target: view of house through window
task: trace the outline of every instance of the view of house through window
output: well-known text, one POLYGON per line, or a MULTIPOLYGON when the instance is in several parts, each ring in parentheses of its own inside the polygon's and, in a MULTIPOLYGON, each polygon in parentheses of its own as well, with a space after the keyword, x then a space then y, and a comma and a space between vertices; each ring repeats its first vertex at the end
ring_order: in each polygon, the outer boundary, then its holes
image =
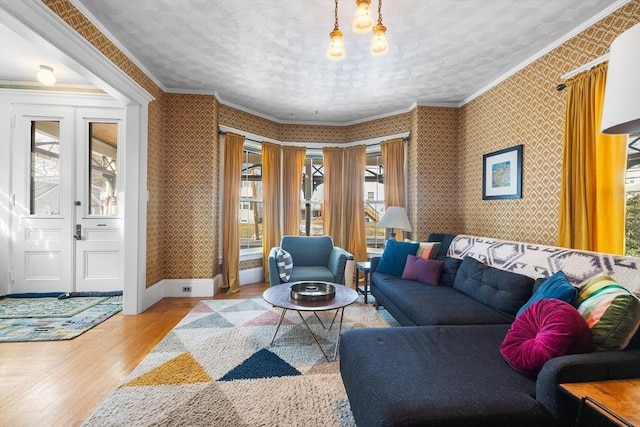
POLYGON ((90 214, 102 216, 117 216, 117 151, 118 143, 117 139, 118 129, 118 123, 101 123, 93 122, 89 124, 89 149, 90 153, 89 164, 89 185, 90 191, 89 198, 91 202, 90 214))
POLYGON ((365 187, 364 191, 365 197, 364 205, 365 219, 365 229, 368 248, 384 248, 385 240, 385 229, 377 227, 377 224, 382 217, 385 211, 384 180, 384 171, 382 165, 382 158, 380 153, 367 154, 365 170, 365 187))
POLYGON ((240 202, 239 212, 240 234, 240 250, 260 247, 262 247, 262 204, 263 196, 262 173, 262 157, 260 144, 253 144, 250 142, 245 142, 243 154, 240 202))
MULTIPOLYGON (((261 164, 262 163, 261 145, 247 140, 244 145, 239 213, 240 233, 240 250, 262 247, 262 209, 263 193, 261 164)), ((324 234, 323 221, 324 195, 324 173, 323 158, 320 150, 308 150, 303 168, 300 197, 300 212, 299 235, 307 235, 316 236, 324 234)), ((385 229, 376 226, 385 212, 384 177, 381 154, 375 147, 370 147, 366 160, 364 190, 365 229, 368 248, 383 248, 385 243, 385 229)))
POLYGON ((627 157, 627 170, 625 183, 626 201, 626 255, 636 256, 640 256, 640 135, 636 134, 629 137, 630 142, 627 157))
POLYGON ((31 121, 31 162, 30 185, 30 213, 34 215, 60 215, 60 207, 60 125, 60 121, 31 121))

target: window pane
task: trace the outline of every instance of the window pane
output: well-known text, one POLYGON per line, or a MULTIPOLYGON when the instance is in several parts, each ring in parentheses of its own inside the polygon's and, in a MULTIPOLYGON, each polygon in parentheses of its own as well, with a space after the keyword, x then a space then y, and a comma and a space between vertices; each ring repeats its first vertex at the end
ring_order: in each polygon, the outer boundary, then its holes
POLYGON ((304 193, 304 201, 301 202, 300 231, 300 235, 308 235, 315 236, 324 235, 324 224, 322 214, 322 210, 324 195, 324 183, 323 185, 324 172, 322 158, 310 158, 305 158, 305 163, 303 173, 303 181, 302 186, 304 193), (311 220, 307 223, 307 217, 311 220))
POLYGON ((60 121, 31 121, 31 155, 30 188, 30 213, 36 215, 60 215, 60 170, 59 166, 60 146, 60 121))
POLYGON ((261 169, 262 156, 260 152, 250 151, 246 149, 243 153, 242 174, 239 217, 240 229, 240 249, 247 249, 251 248, 262 247, 262 203, 263 191, 261 169))
POLYGON ((628 155, 628 165, 634 164, 627 170, 625 183, 626 197, 626 255, 640 257, 640 152, 632 152, 630 148, 628 155))
POLYGON ((384 248, 385 236, 385 229, 377 227, 377 224, 381 218, 384 212, 384 180, 381 155, 369 155, 366 160, 365 173, 365 228, 367 239, 367 247, 374 248, 384 248))
POLYGON ((90 215, 109 216, 117 216, 117 169, 118 125, 115 123, 89 123, 89 150, 90 154, 89 163, 89 180, 90 190, 89 194, 90 202, 90 215))

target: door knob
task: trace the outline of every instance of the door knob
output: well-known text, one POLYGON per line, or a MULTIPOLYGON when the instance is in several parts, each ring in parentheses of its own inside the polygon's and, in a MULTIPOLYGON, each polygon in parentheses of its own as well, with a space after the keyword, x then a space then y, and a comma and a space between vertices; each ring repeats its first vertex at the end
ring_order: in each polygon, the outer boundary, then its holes
POLYGON ((77 240, 82 240, 82 228, 81 224, 76 224, 76 230, 74 235, 74 239, 77 240))

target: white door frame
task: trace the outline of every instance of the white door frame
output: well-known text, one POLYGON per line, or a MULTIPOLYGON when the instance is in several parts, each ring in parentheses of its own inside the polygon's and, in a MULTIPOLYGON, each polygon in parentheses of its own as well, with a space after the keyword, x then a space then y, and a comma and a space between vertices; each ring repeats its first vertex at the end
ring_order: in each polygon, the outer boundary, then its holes
MULTIPOLYGON (((24 0, 18 1, 0 0, 0 21, 40 46, 66 65, 122 103, 125 109, 126 143, 124 155, 128 160, 124 172, 127 177, 127 186, 124 203, 124 275, 125 285, 123 301, 123 314, 138 314, 163 297, 161 290, 156 290, 157 286, 146 288, 146 205, 148 200, 147 175, 148 103, 155 99, 152 96, 79 34, 69 26, 40 0, 24 0)), ((7 284, 0 282, 0 289, 6 289, 7 284)), ((0 277, 0 281, 7 281, 9 277, 0 277)))

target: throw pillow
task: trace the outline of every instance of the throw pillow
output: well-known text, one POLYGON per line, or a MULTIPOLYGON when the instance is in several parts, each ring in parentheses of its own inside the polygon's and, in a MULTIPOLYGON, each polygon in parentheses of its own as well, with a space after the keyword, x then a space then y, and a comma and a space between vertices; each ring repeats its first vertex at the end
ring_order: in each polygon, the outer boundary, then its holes
POLYGON ((549 298, 553 298, 561 300, 571 304, 573 303, 578 293, 577 289, 571 285, 566 276, 562 271, 558 271, 546 280, 539 286, 531 297, 520 309, 516 315, 516 317, 520 316, 530 305, 539 300, 549 298))
POLYGON ((415 256, 427 259, 433 259, 437 253, 439 249, 441 242, 424 242, 414 241, 409 239, 405 239, 404 242, 411 243, 418 243, 419 245, 418 249, 415 256))
POLYGON ((591 336, 588 326, 578 311, 571 305, 561 300, 550 298, 535 302, 528 308, 513 322, 500 347, 500 351, 504 359, 513 369, 522 374, 531 377, 535 377, 547 361, 553 358, 567 354, 583 353, 589 350, 591 336))
POLYGON ((439 278, 443 263, 442 261, 424 259, 413 255, 408 255, 407 260, 402 275, 402 279, 408 279, 431 285, 437 286, 439 282, 439 278))
POLYGON ((592 337, 592 348, 596 351, 616 350, 626 348, 640 326, 640 300, 626 288, 607 276, 598 276, 590 281, 580 292, 576 301, 579 311, 586 321, 591 331, 592 337))
POLYGON ((419 243, 399 242, 393 239, 388 239, 386 245, 376 270, 378 272, 385 273, 400 277, 402 275, 406 261, 408 255, 415 255, 419 247, 419 243))
POLYGON ((419 256, 425 259, 434 259, 439 250, 440 246, 440 242, 428 242, 420 245, 424 245, 424 249, 423 251, 419 256))
POLYGON ((293 261, 290 253, 285 250, 280 248, 276 253, 276 262, 279 276, 283 282, 289 282, 291 274, 293 267, 293 261))

